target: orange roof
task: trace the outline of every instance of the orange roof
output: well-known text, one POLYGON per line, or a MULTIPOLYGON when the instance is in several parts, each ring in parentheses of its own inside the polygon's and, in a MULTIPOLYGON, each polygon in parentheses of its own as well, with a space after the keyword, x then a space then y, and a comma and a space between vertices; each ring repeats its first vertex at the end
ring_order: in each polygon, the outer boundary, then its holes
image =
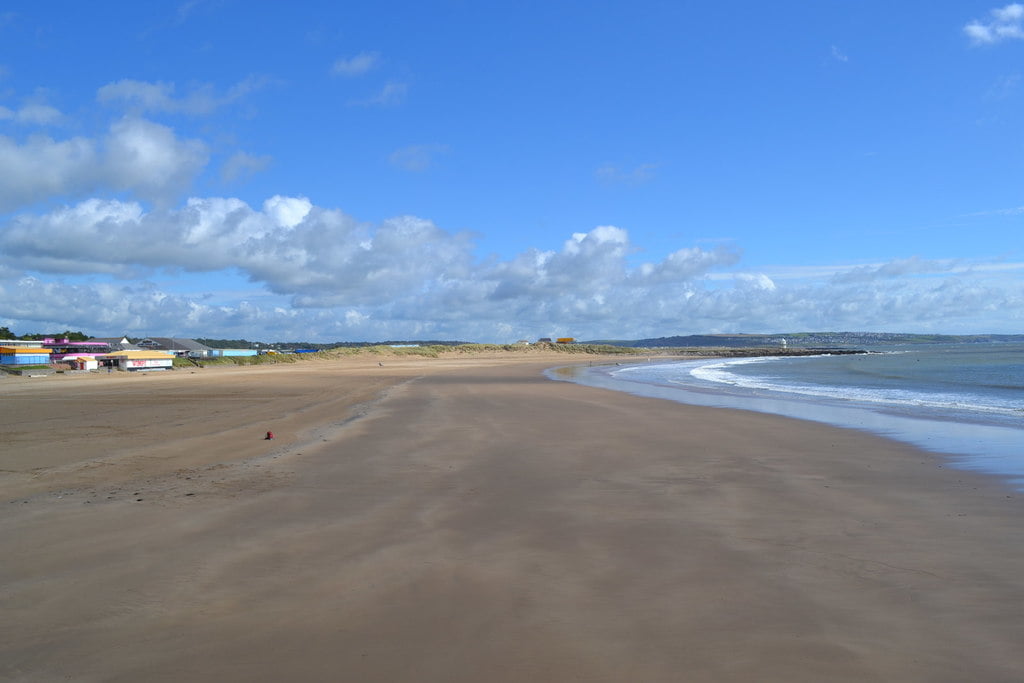
POLYGON ((33 347, 0 347, 0 353, 5 355, 14 354, 24 354, 35 355, 48 354, 52 353, 52 350, 40 347, 37 348, 33 347))

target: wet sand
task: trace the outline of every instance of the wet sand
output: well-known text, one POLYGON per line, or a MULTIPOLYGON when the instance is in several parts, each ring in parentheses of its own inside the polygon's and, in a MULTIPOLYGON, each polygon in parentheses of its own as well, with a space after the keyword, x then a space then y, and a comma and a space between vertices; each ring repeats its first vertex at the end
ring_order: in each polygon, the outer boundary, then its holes
POLYGON ((942 458, 867 434, 762 414, 689 406, 546 380, 541 369, 576 359, 550 359, 362 360, 132 375, 0 379, 0 679, 99 681, 1024 681, 1024 506, 1018 495, 994 478, 945 468, 942 458))

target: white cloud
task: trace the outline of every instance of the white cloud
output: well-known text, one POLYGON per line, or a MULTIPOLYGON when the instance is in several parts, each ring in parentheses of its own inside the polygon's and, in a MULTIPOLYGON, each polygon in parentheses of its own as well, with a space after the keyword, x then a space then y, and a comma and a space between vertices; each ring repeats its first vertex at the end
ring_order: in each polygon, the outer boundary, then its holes
POLYGON ((99 139, 76 137, 65 140, 55 140, 47 136, 35 135, 20 143, 12 138, 0 137, 0 211, 25 206, 44 199, 83 195, 99 188, 135 192, 140 198, 161 202, 170 201, 186 188, 207 163, 208 151, 201 141, 178 139, 171 128, 142 119, 127 118, 113 123, 105 136, 99 139))
POLYGON ((905 259, 899 259, 878 265, 868 266, 858 266, 837 274, 832 279, 838 283, 848 283, 867 282, 882 279, 892 279, 912 275, 944 273, 950 272, 957 266, 957 262, 953 260, 925 260, 915 256, 905 259))
POLYGON ((221 167, 221 179, 225 182, 233 182, 246 179, 257 173, 264 171, 271 165, 272 158, 266 155, 256 156, 240 151, 230 156, 221 167))
POLYGON ((832 45, 830 49, 830 53, 832 58, 837 61, 844 62, 844 63, 849 61, 849 57, 844 53, 836 46, 832 45))
POLYGON ((9 120, 21 124, 45 126, 59 123, 63 117, 60 111, 49 105, 38 103, 29 103, 15 110, 0 105, 0 120, 9 120))
POLYGON ((395 82, 389 82, 382 87, 377 93, 368 98, 361 100, 354 100, 350 104, 364 106, 394 106, 404 102, 408 89, 407 84, 395 82))
POLYGON ((197 140, 180 140, 175 137, 173 130, 165 126, 141 119, 128 118, 114 123, 106 140, 106 161, 107 181, 116 187, 129 188, 144 198, 159 201, 174 197, 188 186, 192 179, 207 163, 208 153, 204 144, 197 140))
POLYGON ((50 196, 68 193, 77 193, 91 189, 96 185, 94 172, 98 164, 98 146, 95 141, 79 137, 61 141, 56 141, 46 136, 38 135, 28 138, 22 145, 8 137, 0 136, 0 194, 0 211, 31 203, 50 196))
MULTIPOLYGON (((723 248, 719 248, 713 251, 708 251, 696 248, 685 248, 669 254, 664 261, 658 264, 645 263, 640 267, 639 272, 645 282, 651 284, 683 280, 706 275, 712 268, 732 265, 738 262, 740 258, 740 253, 723 248)), ((723 277, 733 277, 723 273, 723 277)))
POLYGON ((293 228, 301 223, 312 210, 312 204, 306 197, 297 198, 274 196, 263 203, 263 211, 276 225, 287 228, 293 228))
POLYGON ((360 223, 340 212, 316 207, 304 198, 272 197, 257 211, 237 199, 191 199, 182 210, 146 212, 136 203, 90 200, 40 216, 20 216, 0 232, 0 265, 59 276, 91 274, 127 278, 166 271, 237 271, 268 292, 289 297, 291 306, 298 309, 340 309, 338 315, 349 321, 385 320, 426 330, 473 319, 511 324, 507 317, 529 319, 540 313, 555 317, 580 316, 596 320, 615 318, 623 302, 645 297, 644 290, 658 286, 687 288, 708 269, 733 262, 733 256, 686 248, 645 269, 628 268, 627 257, 632 251, 627 232, 611 225, 572 235, 558 252, 528 251, 506 262, 475 263, 469 236, 446 232, 427 220, 409 216, 393 218, 374 226, 360 223))
POLYGON ((389 162, 393 165, 404 170, 414 172, 421 172, 427 170, 433 163, 435 157, 448 151, 448 146, 440 144, 422 144, 407 146, 394 151, 389 157, 389 162))
POLYGON ((126 102, 146 110, 165 111, 177 108, 173 95, 174 84, 159 82, 153 83, 138 81, 130 79, 124 79, 102 86, 97 92, 97 100, 102 103, 117 102, 126 102))
POLYGON ((946 332, 959 326, 965 332, 1011 330, 1024 322, 1024 263, 962 263, 911 258, 860 266, 820 266, 733 273, 741 258, 736 250, 684 247, 659 260, 632 265, 637 248, 623 228, 608 225, 572 235, 555 251, 528 249, 508 259, 476 260, 469 235, 451 233, 424 219, 405 215, 370 225, 301 197, 273 196, 257 208, 235 198, 193 198, 178 210, 146 210, 139 203, 92 199, 40 215, 22 215, 0 226, 0 321, 12 321, 16 329, 83 329, 100 335, 128 332, 322 341, 352 339, 445 338, 492 341, 548 336, 555 330, 580 338, 636 338, 686 332, 788 331, 806 329, 928 330, 940 320, 946 332), (250 281, 250 292, 171 293, 150 282, 164 274, 206 273, 203 283, 230 273, 250 281))
POLYGON ((653 180, 658 164, 641 164, 632 168, 623 168, 607 162, 601 166, 595 171, 595 175, 599 181, 608 184, 620 184, 632 186, 644 184, 653 180))
POLYGON ((375 67, 379 62, 379 54, 375 52, 363 52, 349 58, 341 58, 335 61, 331 70, 332 74, 345 77, 353 77, 363 75, 375 67))
POLYGON ((249 76, 220 94, 212 84, 197 85, 180 97, 176 96, 174 83, 140 81, 131 79, 124 79, 102 86, 97 92, 97 100, 102 103, 121 103, 136 113, 152 112, 179 113, 194 115, 205 115, 211 113, 217 109, 235 102, 264 87, 268 81, 265 77, 249 76))
POLYGON ((740 274, 736 275, 736 285, 739 287, 754 290, 758 290, 771 292, 777 289, 776 284, 766 275, 759 273, 757 274, 740 274))
POLYGON ((1000 8, 992 9, 989 13, 991 18, 987 21, 974 20, 965 25, 963 30, 974 44, 993 44, 1009 39, 1024 39, 1024 4, 1013 3, 1000 8))

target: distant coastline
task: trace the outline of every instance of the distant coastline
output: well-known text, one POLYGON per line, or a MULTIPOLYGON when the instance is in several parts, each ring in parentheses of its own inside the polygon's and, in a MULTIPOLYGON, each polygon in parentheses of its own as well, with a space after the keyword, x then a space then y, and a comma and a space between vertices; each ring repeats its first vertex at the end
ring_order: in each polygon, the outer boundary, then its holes
POLYGON ((770 334, 722 334, 673 336, 632 340, 592 340, 584 343, 643 348, 673 347, 678 348, 705 347, 766 347, 779 346, 807 348, 811 347, 830 348, 868 347, 883 345, 988 343, 994 342, 1024 343, 1024 334, 1015 335, 997 334, 953 335, 909 333, 853 332, 794 332, 770 334))

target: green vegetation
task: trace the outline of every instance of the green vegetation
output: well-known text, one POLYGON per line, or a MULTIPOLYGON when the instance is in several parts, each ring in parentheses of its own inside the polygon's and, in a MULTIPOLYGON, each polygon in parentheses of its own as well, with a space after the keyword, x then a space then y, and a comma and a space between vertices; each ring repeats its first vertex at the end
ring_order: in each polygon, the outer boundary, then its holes
POLYGON ((527 354, 549 351, 569 354, 612 355, 631 355, 650 354, 649 350, 618 346, 591 344, 570 344, 540 343, 528 345, 522 344, 485 344, 465 343, 457 345, 437 344, 433 345, 403 346, 378 345, 355 348, 336 348, 324 353, 324 357, 354 356, 363 353, 374 355, 407 356, 437 358, 448 355, 485 353, 508 352, 527 354))
POLYGON ((70 341, 84 341, 90 338, 89 336, 80 331, 76 332, 68 330, 57 333, 36 333, 26 334, 19 337, 6 327, 0 327, 0 339, 17 339, 29 341, 39 341, 47 338, 60 339, 67 339, 70 341))
POLYGON ((213 358, 206 358, 193 361, 192 359, 176 357, 172 364, 174 368, 215 367, 266 365, 284 363, 297 363, 305 356, 312 357, 323 357, 321 353, 300 355, 288 354, 273 354, 253 356, 237 356, 213 358))

